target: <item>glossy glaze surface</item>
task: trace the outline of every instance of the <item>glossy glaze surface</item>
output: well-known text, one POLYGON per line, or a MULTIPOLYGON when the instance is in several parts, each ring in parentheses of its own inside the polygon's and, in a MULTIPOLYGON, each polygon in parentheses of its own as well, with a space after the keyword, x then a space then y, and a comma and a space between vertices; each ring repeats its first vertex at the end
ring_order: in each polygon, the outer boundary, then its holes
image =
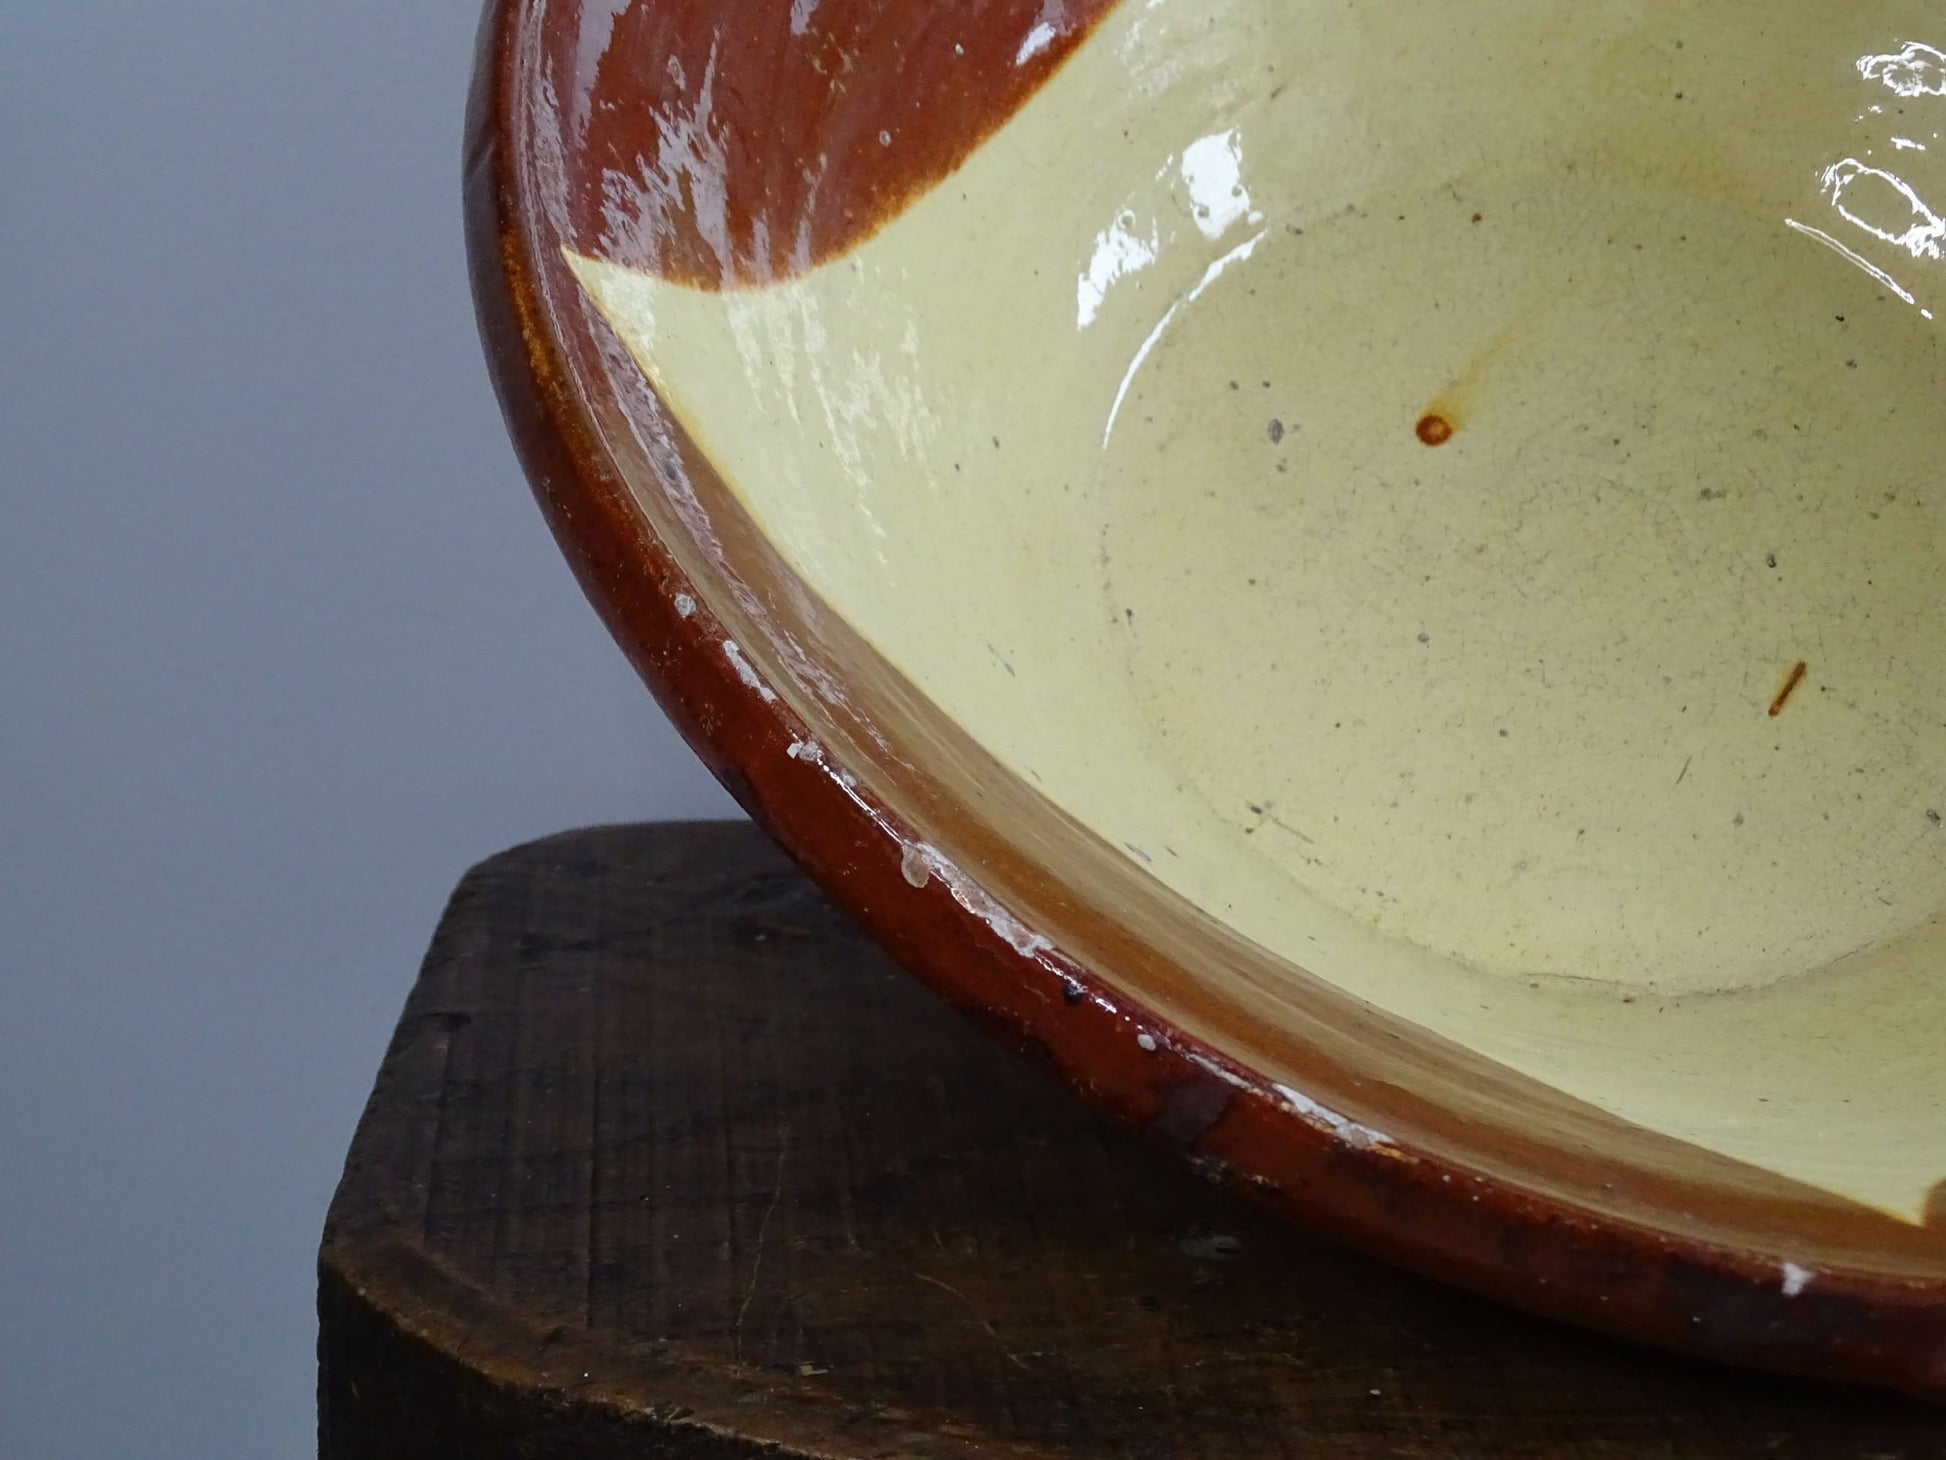
MULTIPOLYGON (((1929 106, 1946 107, 1918 6, 1595 7, 1441 5, 1432 16, 1167 0, 1082 16, 994 8, 983 68, 952 93, 963 133, 903 152, 887 126, 880 169, 812 204, 786 188, 720 215, 802 222, 824 243, 786 254, 705 222, 749 150, 749 92, 848 55, 858 91, 821 92, 820 126, 850 137, 899 68, 861 30, 751 57, 719 46, 727 11, 654 7, 715 62, 691 85, 656 60, 642 7, 514 6, 532 49, 503 51, 517 226, 497 236, 543 330, 541 406, 574 466, 616 492, 596 514, 558 467, 536 477, 598 603, 673 699, 709 676, 771 733, 746 744, 716 708, 693 724, 785 840, 949 994, 1035 1033, 1111 1105, 1173 1088, 1153 1061, 1179 1050, 1224 1092, 1193 1139, 1377 1247, 1543 1307, 1549 1296, 1403 1215, 1354 1217, 1375 1160, 1478 1225, 1578 1211, 1642 1254, 1692 1242, 1783 1303, 1766 1343, 1816 1347, 1804 1294, 1893 1281, 1923 1326, 1946 1256, 1926 1208, 1946 1164, 1936 961, 1946 834, 1935 834, 1946 752, 1937 705, 1939 537, 1928 475, 1938 436, 1929 106), (1270 1171, 1318 1138, 1357 1168, 1305 1196, 1270 1171), (607 107, 637 118, 640 191, 617 187, 607 107), (1061 989, 1139 1028, 1055 1034, 1061 989), (836 854, 811 823, 847 819, 880 851, 836 854), (938 945, 961 917, 984 931, 971 950, 938 945), (590 179, 611 211, 590 231, 590 179)), ((1582 1275, 1556 1308, 1681 1342, 1680 1316, 1582 1275)), ((964 42, 915 40, 915 76, 964 42)), ((899 35, 945 35, 909 5, 899 35)))

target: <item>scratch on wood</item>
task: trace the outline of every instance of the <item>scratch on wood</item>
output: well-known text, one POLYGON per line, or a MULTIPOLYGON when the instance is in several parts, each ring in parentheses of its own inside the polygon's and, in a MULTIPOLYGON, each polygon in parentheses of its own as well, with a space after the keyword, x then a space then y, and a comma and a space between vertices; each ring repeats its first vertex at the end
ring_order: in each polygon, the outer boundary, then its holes
POLYGON ((1029 1367, 1018 1355, 1011 1351, 992 1325, 960 1290, 941 1280, 913 1271, 910 1275, 920 1281, 945 1291, 959 1301, 994 1341, 1004 1356, 1017 1367, 1025 1371, 1029 1367))
POLYGON ((1768 712, 1771 717, 1779 716, 1807 674, 1808 664, 1800 659, 1791 669, 1784 683, 1770 704, 1768 712))
POLYGON ((1684 764, 1676 780, 1675 784, 1680 785, 1686 776, 1689 769, 1693 761, 1693 755, 1686 759, 1684 764))
POLYGON ((743 1362, 742 1335, 745 1318, 755 1298, 761 1270, 768 1228, 781 1200, 790 1138, 790 1126, 784 1125, 779 1128, 779 1149, 777 1171, 772 1194, 758 1229, 750 1276, 735 1321, 733 1331, 733 1348, 735 1360, 739 1364, 743 1362))

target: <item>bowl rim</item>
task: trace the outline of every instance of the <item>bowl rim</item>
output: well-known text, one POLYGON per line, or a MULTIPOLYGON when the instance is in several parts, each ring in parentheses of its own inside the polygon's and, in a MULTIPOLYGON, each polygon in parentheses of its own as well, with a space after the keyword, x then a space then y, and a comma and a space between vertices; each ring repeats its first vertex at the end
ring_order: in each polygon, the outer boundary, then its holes
POLYGON ((1201 1169, 1350 1246, 1533 1312, 1705 1357, 1946 1398, 1946 1281, 1884 1272, 1799 1268, 1772 1253, 1711 1241, 1511 1186, 1405 1140, 1381 1139, 1298 1091, 1274 1085, 1096 974, 1008 912, 975 872, 914 876, 912 848, 925 845, 904 814, 847 771, 726 635, 713 606, 723 595, 686 570, 631 494, 568 364, 573 347, 548 306, 548 273, 562 269, 522 162, 522 84, 549 0, 486 0, 481 20, 464 139, 464 202, 469 273, 490 374, 514 445, 552 532, 591 602, 685 740, 750 815, 880 944, 947 1000, 1014 1045, 1040 1053, 1095 1106, 1178 1147, 1201 1169))

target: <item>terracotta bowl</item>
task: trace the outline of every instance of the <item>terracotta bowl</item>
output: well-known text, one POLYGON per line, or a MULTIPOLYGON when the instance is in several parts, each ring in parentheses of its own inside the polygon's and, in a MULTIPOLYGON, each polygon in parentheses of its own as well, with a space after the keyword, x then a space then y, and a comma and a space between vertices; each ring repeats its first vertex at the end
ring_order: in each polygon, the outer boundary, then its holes
POLYGON ((1392 7, 1249 0, 497 0, 484 29, 467 155, 472 267, 505 413, 553 527, 594 602, 688 737, 753 814, 892 950, 948 997, 1049 1056, 1087 1096, 1287 1210, 1358 1245, 1535 1310, 1703 1354, 1940 1394, 1946 1377, 1946 440, 1937 308, 1946 308, 1946 55, 1936 7, 1914 3, 1645 6, 1466 0, 1392 7))

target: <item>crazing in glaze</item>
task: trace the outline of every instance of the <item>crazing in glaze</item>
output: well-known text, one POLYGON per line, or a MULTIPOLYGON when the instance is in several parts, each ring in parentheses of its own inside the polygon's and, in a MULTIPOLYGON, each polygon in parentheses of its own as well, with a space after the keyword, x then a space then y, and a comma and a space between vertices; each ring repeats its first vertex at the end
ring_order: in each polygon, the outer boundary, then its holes
POLYGON ((1275 1085, 1275 1092, 1292 1110, 1307 1120, 1321 1126, 1349 1144, 1361 1149, 1396 1149, 1393 1139, 1382 1132, 1349 1120, 1288 1086, 1275 1085))
MULTIPOLYGON (((1030 928, 936 848, 918 839, 891 821, 883 810, 865 796, 853 775, 830 763, 822 748, 814 742, 793 739, 785 753, 790 760, 814 763, 826 771, 847 797, 901 844, 900 872, 907 885, 922 890, 936 878, 951 891, 951 897, 1019 955, 1030 958, 1053 952, 1051 940, 1030 928)), ((740 675, 747 662, 733 653, 740 675)), ((764 685, 760 690, 768 700, 775 697, 764 685)), ((761 685, 752 672, 753 688, 761 685)))

